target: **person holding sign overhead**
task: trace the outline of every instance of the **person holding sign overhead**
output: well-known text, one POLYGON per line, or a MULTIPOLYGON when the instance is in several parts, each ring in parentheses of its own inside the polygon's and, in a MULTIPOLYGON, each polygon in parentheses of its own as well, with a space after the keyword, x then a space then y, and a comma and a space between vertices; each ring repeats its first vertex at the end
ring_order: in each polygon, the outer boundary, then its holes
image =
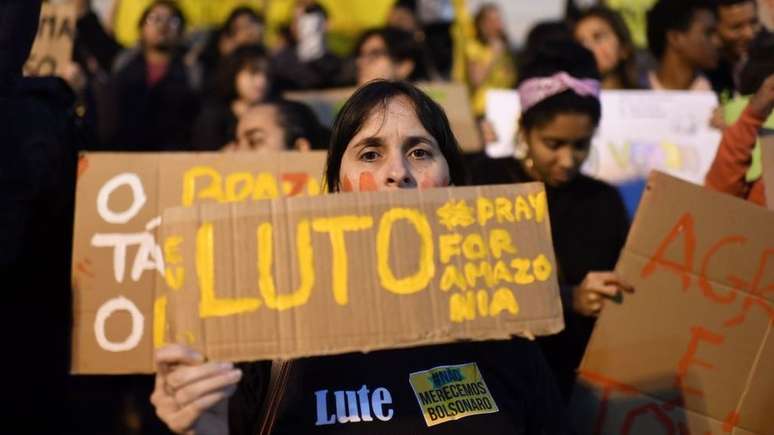
POLYGON ((630 286, 611 270, 615 265, 626 238, 629 223, 625 207, 615 188, 580 173, 580 168, 589 155, 591 141, 601 116, 599 75, 594 55, 568 37, 550 41, 537 50, 522 67, 520 84, 518 90, 522 108, 515 156, 495 159, 485 158, 473 163, 473 184, 494 184, 535 181, 545 182, 555 252, 559 266, 559 281, 562 291, 566 329, 561 334, 539 339, 549 363, 554 370, 565 398, 569 398, 574 380, 574 372, 582 356, 596 317, 607 300, 631 290, 630 286))
MULTIPOLYGON (((159 416, 174 432, 202 434, 307 433, 351 433, 374 434, 424 433, 451 434, 471 432, 549 434, 565 433, 561 416, 563 412, 555 382, 536 344, 523 339, 471 342, 300 359, 279 364, 251 363, 238 369, 229 363, 209 362, 192 349, 175 343, 156 350, 156 386, 151 399, 159 416)), ((464 184, 465 174, 460 151, 443 110, 425 94, 405 82, 374 81, 356 91, 338 114, 331 140, 326 175, 329 193, 423 189, 464 184)))

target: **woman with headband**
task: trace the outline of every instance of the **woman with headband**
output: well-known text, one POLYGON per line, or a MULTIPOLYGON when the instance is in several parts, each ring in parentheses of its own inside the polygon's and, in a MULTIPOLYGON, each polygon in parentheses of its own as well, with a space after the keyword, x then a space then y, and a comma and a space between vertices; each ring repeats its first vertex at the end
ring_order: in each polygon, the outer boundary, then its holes
POLYGON ((565 314, 566 328, 562 333, 539 340, 548 361, 555 373, 561 390, 567 400, 571 392, 575 374, 597 316, 607 300, 619 297, 622 292, 629 292, 633 289, 612 271, 625 241, 629 223, 624 205, 617 191, 611 186, 580 173, 580 168, 589 155, 591 141, 601 117, 599 74, 593 54, 570 39, 548 42, 522 64, 521 79, 518 89, 522 112, 519 122, 516 150, 513 157, 495 159, 485 158, 475 163, 472 171, 474 184, 493 184, 536 181, 545 183, 565 314))

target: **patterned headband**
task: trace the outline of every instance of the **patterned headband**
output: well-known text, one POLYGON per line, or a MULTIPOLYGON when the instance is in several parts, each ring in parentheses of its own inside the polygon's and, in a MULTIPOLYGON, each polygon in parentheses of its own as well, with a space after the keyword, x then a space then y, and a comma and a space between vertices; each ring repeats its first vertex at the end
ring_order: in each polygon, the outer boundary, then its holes
POLYGON ((524 112, 540 102, 550 97, 570 89, 580 96, 592 96, 599 98, 601 86, 600 81, 592 79, 577 79, 565 72, 559 72, 551 76, 547 77, 532 78, 525 81, 518 87, 518 92, 521 105, 521 111, 524 112))

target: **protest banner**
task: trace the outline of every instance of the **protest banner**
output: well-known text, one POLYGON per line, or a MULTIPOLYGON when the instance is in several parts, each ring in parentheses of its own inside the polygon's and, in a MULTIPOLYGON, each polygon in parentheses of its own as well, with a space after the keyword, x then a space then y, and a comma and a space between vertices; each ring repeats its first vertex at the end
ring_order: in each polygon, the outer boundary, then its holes
POLYGON ((54 4, 46 2, 42 4, 39 26, 37 35, 28 58, 24 66, 23 71, 26 76, 37 76, 62 75, 65 67, 71 60, 76 29, 76 11, 74 2, 67 2, 54 4))
POLYGON ((651 176, 616 271, 634 285, 635 293, 624 296, 622 303, 608 302, 598 320, 579 371, 580 376, 572 398, 572 412, 578 433, 601 434, 771 434, 774 424, 770 401, 774 392, 774 338, 771 334, 774 314, 774 212, 728 195, 710 191, 655 171, 651 176))
MULTIPOLYGON (((599 128, 592 142, 591 152, 582 169, 583 173, 617 185, 633 180, 646 178, 650 170, 658 170, 703 186, 705 176, 713 160, 720 141, 720 133, 708 126, 708 122, 717 103, 716 97, 712 92, 642 91, 602 91, 601 96, 602 116, 599 128)), ((512 90, 494 90, 488 92, 486 116, 495 130, 498 140, 485 146, 487 154, 493 157, 505 157, 513 154, 520 108, 517 92, 512 90)))
POLYGON ((762 156, 763 166, 764 191, 768 208, 774 210, 774 131, 773 131, 762 138, 760 142, 760 147, 762 156))
POLYGON ((159 243, 157 232, 164 208, 176 206, 188 207, 209 202, 232 204, 285 196, 320 194, 320 181, 325 159, 325 152, 298 153, 86 153, 80 158, 77 184, 72 269, 74 295, 73 308, 74 312, 72 370, 76 373, 132 373, 153 371, 151 329, 156 274, 175 284, 174 269, 167 268, 176 260, 170 257, 175 248, 174 243, 159 243))
POLYGON ((238 361, 298 357, 415 346, 465 339, 504 339, 516 334, 543 335, 559 332, 563 325, 545 191, 540 182, 519 185, 451 188, 371 193, 349 193, 309 198, 287 198, 234 206, 207 204, 192 208, 166 209, 161 235, 164 245, 174 244, 177 260, 172 271, 182 283, 179 291, 165 291, 167 281, 157 278, 161 307, 154 326, 158 345, 169 342, 185 342, 213 360, 238 361))
MULTIPOLYGON (((469 97, 467 90, 463 85, 456 83, 443 83, 427 82, 416 84, 420 89, 427 94, 443 108, 449 120, 451 128, 463 151, 471 153, 481 151, 484 146, 474 119, 469 97)), ((343 105, 357 88, 343 88, 338 89, 296 92, 285 92, 285 97, 289 99, 302 102, 310 106, 314 111, 323 125, 332 127, 336 116, 343 105)))

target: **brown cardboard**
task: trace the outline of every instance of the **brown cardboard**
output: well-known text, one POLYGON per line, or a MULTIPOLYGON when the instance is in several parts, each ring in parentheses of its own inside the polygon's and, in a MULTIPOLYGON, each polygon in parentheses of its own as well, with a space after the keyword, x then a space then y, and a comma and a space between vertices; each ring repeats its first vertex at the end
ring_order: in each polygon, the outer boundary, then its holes
POLYGON ((774 429, 774 415, 771 411, 771 401, 774 396, 774 337, 771 333, 774 309, 774 213, 734 197, 706 190, 654 171, 650 178, 616 270, 636 288, 634 295, 625 295, 622 304, 608 303, 597 323, 580 369, 580 378, 574 394, 572 408, 579 433, 608 434, 694 433, 699 434, 744 433, 771 434, 774 429))
POLYGON ((152 371, 152 328, 155 276, 170 273, 164 264, 174 266, 174 245, 159 244, 156 235, 164 208, 211 202, 238 203, 268 198, 283 194, 294 196, 319 193, 321 176, 325 158, 325 152, 284 153, 86 153, 80 158, 77 186, 72 273, 74 284, 74 316, 72 370, 76 373, 127 373, 152 371), (123 250, 124 261, 115 260, 123 249, 114 247, 118 241, 132 242, 123 250), (95 328, 100 311, 104 316, 103 328, 95 328), (136 307, 131 310, 107 311, 110 307, 136 307), (137 322, 132 324, 132 311, 137 322))
POLYGON ((42 4, 38 33, 34 42, 28 59, 24 66, 24 74, 28 76, 44 76, 53 75, 62 76, 65 67, 71 60, 76 29, 76 11, 74 2, 66 2, 55 4, 46 2, 42 4))
POLYGON ((159 343, 182 342, 201 350, 209 359, 235 361, 298 357, 414 346, 465 339, 503 339, 516 334, 543 335, 558 332, 564 327, 543 184, 531 184, 334 195, 304 199, 291 198, 231 206, 209 204, 187 209, 175 208, 165 211, 161 240, 178 240, 181 260, 176 264, 185 284, 177 291, 167 291, 164 280, 158 279, 161 304, 166 305, 167 319, 156 318, 159 343), (471 273, 465 282, 464 271, 486 270, 490 265, 495 274, 488 279, 471 273))
POLYGON ((763 168, 764 190, 767 207, 772 210, 774 210, 774 132, 768 132, 768 134, 761 137, 761 148, 763 168))
MULTIPOLYGON (((467 90, 463 85, 456 83, 448 83, 429 82, 416 84, 418 87, 436 101, 444 110, 449 120, 453 132, 464 152, 473 153, 483 150, 483 143, 478 131, 474 118, 467 90)), ((338 89, 297 92, 289 92, 285 94, 285 98, 303 102, 313 109, 322 123, 328 127, 332 127, 338 112, 347 100, 354 92, 356 88, 344 88, 338 89)))

